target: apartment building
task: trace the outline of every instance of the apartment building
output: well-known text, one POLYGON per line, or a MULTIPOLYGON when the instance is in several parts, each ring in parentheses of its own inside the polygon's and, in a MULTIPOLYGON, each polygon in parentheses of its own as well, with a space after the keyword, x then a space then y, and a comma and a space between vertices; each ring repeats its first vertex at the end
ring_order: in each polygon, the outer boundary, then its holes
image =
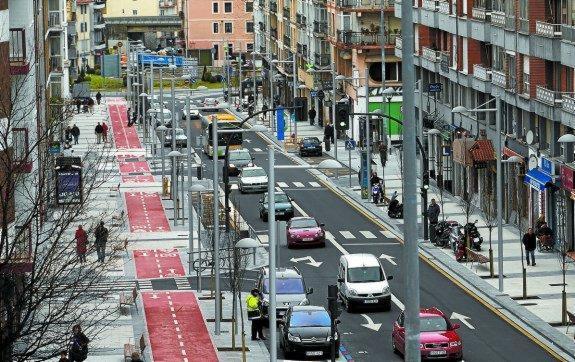
POLYGON ((253 51, 254 37, 254 21, 253 17, 254 3, 250 1, 233 1, 211 1, 193 2, 189 1, 186 10, 185 29, 187 33, 187 48, 192 54, 196 54, 203 65, 210 56, 214 65, 221 66, 225 59, 225 54, 242 53, 253 51))
POLYGON ((106 0, 69 0, 69 5, 71 9, 73 25, 68 21, 69 50, 69 54, 76 52, 77 61, 73 62, 70 58, 71 64, 75 65, 75 70, 84 68, 88 66, 92 68, 99 64, 101 56, 104 54, 106 47, 106 26, 104 18, 104 14, 106 10, 106 0))
MULTIPOLYGON (((394 13, 394 2, 387 0, 303 0, 293 2, 289 0, 257 0, 254 17, 256 24, 256 50, 263 54, 273 54, 274 59, 287 60, 296 55, 298 83, 305 85, 305 89, 298 88, 299 95, 307 97, 309 106, 313 106, 317 110, 320 125, 330 118, 330 93, 333 88, 331 71, 355 80, 337 84, 338 98, 347 95, 358 112, 366 110, 364 86, 364 73, 367 68, 371 96, 381 95, 383 85, 396 87, 401 85, 401 61, 394 53, 395 38, 400 35, 400 23, 394 13), (385 83, 382 82, 382 63, 385 71, 385 83), (328 97, 323 99, 316 96, 319 92, 328 97)), ((284 87, 279 83, 273 94, 279 94, 279 101, 284 104, 293 97, 291 87, 284 87)), ((291 78, 290 64, 280 64, 277 69, 291 78)), ((359 128, 359 119, 354 119, 354 134, 359 128)), ((264 58, 265 68, 269 69, 269 65, 264 58)), ((264 77, 269 76, 264 68, 264 77)), ((373 125, 377 129, 382 126, 373 125)))
MULTIPOLYGON (((429 140, 432 164, 432 176, 437 177, 452 192, 461 195, 469 191, 477 195, 479 200, 492 189, 497 175, 491 162, 494 158, 492 148, 497 137, 495 112, 462 114, 452 114, 453 106, 495 108, 497 99, 501 101, 501 126, 504 137, 503 154, 507 156, 521 156, 525 163, 504 166, 505 201, 506 219, 516 223, 518 215, 532 225, 535 219, 543 213, 555 230, 565 230, 565 237, 573 249, 573 149, 571 144, 558 142, 560 136, 572 132, 575 125, 575 57, 575 13, 573 1, 545 0, 491 1, 475 0, 453 1, 416 0, 412 2, 395 2, 395 12, 398 17, 401 13, 401 7, 407 5, 413 8, 415 36, 415 70, 424 90, 416 99, 416 108, 423 110, 421 120, 426 128, 436 128, 443 131, 442 137, 429 140)), ((402 40, 396 40, 396 55, 401 56, 402 40)))
MULTIPOLYGON (((106 12, 104 16, 108 37, 108 47, 111 48, 119 42, 127 44, 128 39, 132 41, 141 40, 147 48, 154 49, 168 47, 174 47, 179 41, 178 37, 182 35, 181 30, 182 26, 181 13, 181 3, 175 0, 113 0, 106 3, 106 12)), ((125 45, 120 51, 126 52, 125 45)))

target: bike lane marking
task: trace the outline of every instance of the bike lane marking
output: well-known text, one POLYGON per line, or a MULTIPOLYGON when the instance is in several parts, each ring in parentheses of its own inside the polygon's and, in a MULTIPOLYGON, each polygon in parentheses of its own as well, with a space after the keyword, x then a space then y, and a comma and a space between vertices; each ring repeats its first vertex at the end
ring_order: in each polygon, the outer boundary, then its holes
POLYGON ((142 147, 138 136, 135 127, 127 127, 127 110, 125 104, 117 103, 107 105, 108 107, 113 131, 113 135, 116 148, 120 150, 133 149, 141 149, 142 147))
POLYGON ((136 275, 137 279, 144 279, 185 276, 184 268, 181 261, 179 250, 175 249, 158 249, 134 250, 133 253, 136 270, 136 275))
POLYGON ((141 292, 152 357, 155 362, 193 361, 212 362, 218 361, 217 353, 206 326, 194 292, 141 292))
POLYGON ((170 227, 160 197, 158 193, 138 192, 126 192, 124 194, 127 213, 131 232, 149 232, 170 231, 170 227))

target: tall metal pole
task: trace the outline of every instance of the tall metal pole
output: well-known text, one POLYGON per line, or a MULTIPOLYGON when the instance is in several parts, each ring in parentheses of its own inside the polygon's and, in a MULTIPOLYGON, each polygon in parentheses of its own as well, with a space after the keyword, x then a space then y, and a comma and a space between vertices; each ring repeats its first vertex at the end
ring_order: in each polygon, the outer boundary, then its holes
MULTIPOLYGON (((151 77, 150 84, 150 90, 151 100, 150 105, 154 99, 154 70, 153 61, 150 61, 150 79, 151 77)), ((148 123, 149 129, 151 126, 151 119, 148 119, 148 123)), ((150 138, 152 133, 148 131, 150 138)))
MULTIPOLYGON (((270 63, 269 61, 270 67, 270 104, 269 108, 273 109, 275 108, 274 95, 274 64, 272 63, 273 57, 270 52, 270 63)), ((275 132, 275 111, 271 111, 273 112, 270 112, 270 125, 271 127, 272 133, 275 132)))
MULTIPOLYGON (((381 107, 382 114, 384 111, 385 97, 382 91, 386 89, 385 85, 386 83, 385 60, 385 46, 386 42, 385 35, 385 11, 383 6, 380 12, 380 24, 381 46, 381 73, 382 95, 382 101, 381 107)), ((386 153, 388 144, 387 140, 388 126, 388 122, 392 122, 388 119, 383 118, 380 120, 381 124, 381 133, 382 131, 381 139, 386 147, 386 153)), ((381 177, 382 181, 383 194, 385 197, 385 169, 383 160, 381 160, 382 166, 382 173, 381 177)))
MULTIPOLYGON (((295 106, 295 98, 299 95, 297 94, 298 90, 298 81, 296 56, 297 55, 293 54, 292 63, 293 61, 293 66, 292 70, 293 80, 292 85, 293 83, 293 99, 292 106, 295 106)), ((295 138, 297 141, 297 121, 298 121, 296 117, 297 113, 297 109, 291 110, 294 114, 294 130, 295 138)))
MULTIPOLYGON (((418 247, 417 216, 417 192, 416 188, 417 178, 415 165, 417 161, 416 152, 416 127, 413 97, 407 96, 403 98, 404 119, 408 120, 403 127, 403 149, 405 164, 412 166, 404 168, 404 190, 403 195, 405 228, 403 258, 405 265, 403 273, 405 280, 404 284, 406 289, 404 294, 406 298, 405 305, 405 360, 410 362, 415 361, 420 361, 420 325, 419 318, 420 304, 418 247)), ((402 67, 403 89, 410 91, 415 89, 414 68, 413 58, 414 50, 413 12, 410 6, 402 7, 401 18, 401 23, 403 43, 402 54, 402 67)))
POLYGON ((127 89, 126 98, 128 103, 128 107, 132 106, 131 105, 131 75, 132 66, 131 63, 131 45, 129 40, 126 48, 127 56, 127 69, 126 73, 127 77, 127 86, 126 91, 127 89))
MULTIPOLYGON (((174 207, 174 225, 177 225, 177 221, 179 217, 179 212, 178 195, 177 190, 178 190, 177 167, 177 159, 175 156, 172 160, 172 199, 174 207)), ((174 84, 175 71, 176 70, 172 69, 171 86, 171 107, 172 121, 171 119, 172 127, 172 151, 176 151, 176 130, 177 124, 175 110, 175 82, 174 84)))
MULTIPOLYGON (((190 97, 186 97, 185 105, 187 112, 186 122, 187 144, 186 146, 187 150, 187 170, 188 208, 188 228, 189 232, 188 241, 188 267, 189 273, 191 276, 194 257, 194 248, 193 243, 194 239, 193 235, 194 231, 193 216, 193 204, 191 187, 192 185, 192 150, 191 146, 192 134, 191 128, 190 105, 190 97)), ((199 239, 199 232, 198 237, 199 239)))
MULTIPOLYGON (((336 161, 338 161, 338 131, 336 125, 335 127, 336 121, 336 72, 335 61, 333 62, 331 71, 332 75, 332 86, 333 90, 332 109, 332 125, 334 129, 334 135, 335 133, 334 142, 334 156, 336 161)), ((339 171, 337 168, 335 171, 336 179, 339 179, 339 171)))
POLYGON ((254 112, 257 111, 257 93, 256 88, 257 90, 256 81, 256 73, 255 54, 254 56, 255 52, 256 51, 252 52, 252 65, 253 71, 252 75, 253 89, 253 96, 254 102, 253 100, 254 105, 253 106, 254 112))
POLYGON ((268 151, 269 166, 268 175, 268 214, 269 258, 269 268, 270 272, 269 277, 269 311, 270 349, 270 362, 275 362, 277 359, 277 340, 276 317, 276 243, 275 200, 275 176, 274 172, 275 162, 275 157, 273 145, 270 145, 268 151))
POLYGON ((242 77, 242 62, 241 43, 240 41, 239 62, 239 72, 238 76, 239 96, 239 101, 240 107, 241 107, 243 100, 243 96, 242 77))
POLYGON ((198 286, 198 292, 202 292, 202 279, 200 274, 202 269, 201 265, 202 263, 202 253, 201 230, 201 223, 202 225, 201 219, 203 214, 202 213, 202 197, 201 192, 198 192, 198 223, 197 227, 198 239, 198 278, 197 282, 198 286))
POLYGON ((496 152, 497 162, 496 166, 497 176, 497 199, 496 203, 497 211, 498 239, 498 248, 497 252, 498 258, 498 285, 500 293, 504 291, 503 270, 503 227, 502 223, 503 203, 503 183, 502 156, 501 123, 501 108, 499 95, 495 97, 496 106, 496 126, 497 148, 498 152, 496 152))
MULTIPOLYGON (((370 142, 371 136, 371 118, 368 114, 366 117, 365 130, 365 135, 366 139, 365 142, 366 146, 367 164, 367 174, 368 182, 367 180, 368 190, 368 200, 371 192, 371 187, 370 183, 371 175, 371 140, 370 142)), ((369 114, 369 69, 365 68, 364 74, 365 83, 364 90, 365 88, 366 113, 369 114)))
MULTIPOLYGON (((165 125, 164 118, 164 111, 163 113, 164 108, 163 87, 163 73, 162 68, 159 68, 160 72, 160 104, 159 108, 161 124, 163 126, 165 125)), ((166 176, 165 173, 165 161, 164 152, 165 138, 164 140, 165 133, 166 132, 162 131, 162 138, 160 147, 161 151, 162 167, 162 181, 163 183, 166 176)))
POLYGON ((212 117, 211 126, 212 124, 213 166, 213 228, 214 248, 213 252, 215 279, 215 335, 220 335, 221 306, 220 271, 220 253, 219 228, 219 193, 218 170, 218 131, 217 133, 218 126, 216 118, 212 117))

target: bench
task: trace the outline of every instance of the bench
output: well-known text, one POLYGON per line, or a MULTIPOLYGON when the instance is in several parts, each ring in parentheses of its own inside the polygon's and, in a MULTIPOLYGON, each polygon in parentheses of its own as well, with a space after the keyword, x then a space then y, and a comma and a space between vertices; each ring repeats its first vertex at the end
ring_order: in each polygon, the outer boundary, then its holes
POLYGON ((122 312, 126 306, 130 306, 134 305, 136 307, 136 311, 138 309, 136 301, 138 293, 136 287, 133 287, 131 295, 124 292, 120 292, 119 301, 119 305, 121 313, 122 312))
POLYGON ((489 258, 477 252, 476 252, 469 248, 466 248, 467 260, 467 261, 472 263, 472 267, 473 267, 473 263, 484 264, 489 263, 489 258))
POLYGON ((132 361, 132 357, 136 354, 139 355, 141 360, 145 360, 144 356, 144 352, 147 346, 146 344, 146 340, 144 334, 142 334, 139 341, 139 348, 134 344, 128 343, 124 344, 124 361, 132 361))
MULTIPOLYGON (((566 333, 567 335, 570 326, 575 325, 575 314, 571 312, 567 311, 566 312, 568 319, 568 321, 566 333)), ((575 336, 574 334, 574 338, 575 340, 575 336)))

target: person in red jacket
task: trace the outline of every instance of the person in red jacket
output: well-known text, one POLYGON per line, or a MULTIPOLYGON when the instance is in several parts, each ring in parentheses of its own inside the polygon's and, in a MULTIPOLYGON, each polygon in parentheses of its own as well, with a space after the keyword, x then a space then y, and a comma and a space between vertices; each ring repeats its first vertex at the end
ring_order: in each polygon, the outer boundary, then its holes
POLYGON ((79 225, 78 228, 75 233, 76 246, 76 250, 78 255, 79 260, 81 263, 86 262, 86 256, 88 240, 87 234, 83 228, 82 225, 79 225))
POLYGON ((102 122, 102 128, 103 132, 102 132, 104 144, 108 142, 108 132, 109 128, 107 124, 104 122, 102 122))

